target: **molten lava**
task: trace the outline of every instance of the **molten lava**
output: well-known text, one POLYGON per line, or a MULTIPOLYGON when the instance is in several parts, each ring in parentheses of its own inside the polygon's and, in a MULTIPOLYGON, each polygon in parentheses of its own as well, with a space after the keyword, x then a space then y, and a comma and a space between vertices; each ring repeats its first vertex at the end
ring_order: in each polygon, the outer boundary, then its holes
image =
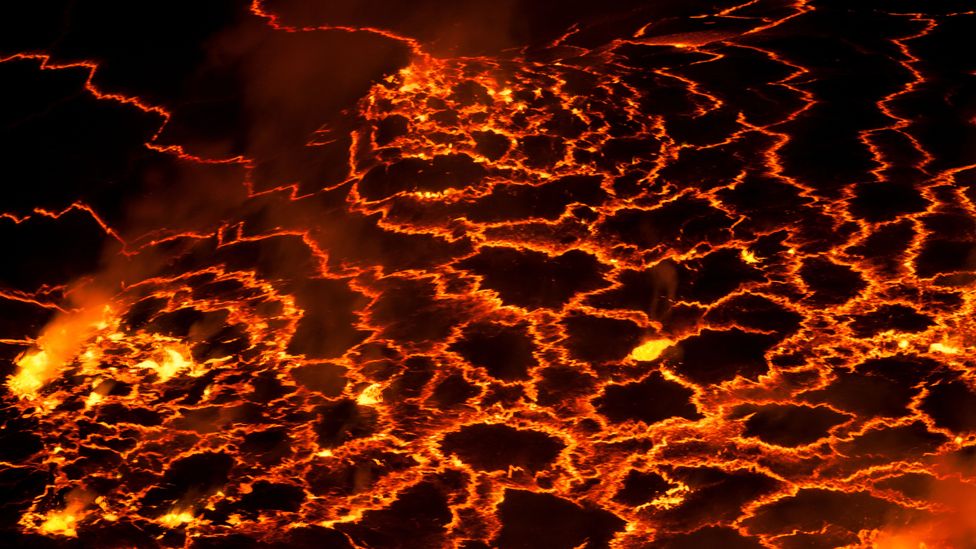
POLYGON ((128 74, 110 51, 87 60, 57 52, 72 39, 0 55, 0 66, 46 91, 17 96, 35 110, 3 119, 14 135, 50 118, 92 111, 120 126, 110 145, 125 148, 64 202, 31 188, 0 210, 0 228, 25 243, 30 264, 0 275, 0 302, 17 321, 0 325, 6 363, 0 484, 10 494, 0 516, 10 546, 202 547, 783 547, 967 547, 976 532, 976 387, 972 317, 976 312, 976 134, 972 117, 973 68, 949 55, 976 18, 971 8, 904 4, 839 7, 828 1, 752 2, 682 6, 593 7, 543 40, 485 54, 449 54, 471 44, 449 32, 432 35, 412 18, 297 2, 252 2, 207 40, 181 88, 154 75, 165 63, 128 74), (385 53, 319 80, 304 74, 303 56, 339 64, 340 53, 309 48, 320 39, 385 53), (211 90, 194 79, 227 69, 211 90), (97 241, 79 253, 63 242, 97 241), (302 77, 300 84, 272 81, 280 74, 302 77), (123 92, 105 85, 114 78, 132 85, 123 92), (139 190, 114 202, 126 184, 139 190))

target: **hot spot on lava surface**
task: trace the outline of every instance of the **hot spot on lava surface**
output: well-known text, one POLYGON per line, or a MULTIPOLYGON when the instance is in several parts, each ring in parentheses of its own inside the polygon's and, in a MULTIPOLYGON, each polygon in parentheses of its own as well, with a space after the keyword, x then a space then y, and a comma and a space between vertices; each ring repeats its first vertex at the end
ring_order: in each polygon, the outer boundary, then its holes
POLYGON ((964 548, 976 539, 976 107, 975 10, 970 2, 789 0, 558 2, 551 0, 345 0, 83 1, 9 2, 0 18, 0 373, 0 547, 276 548, 964 548))

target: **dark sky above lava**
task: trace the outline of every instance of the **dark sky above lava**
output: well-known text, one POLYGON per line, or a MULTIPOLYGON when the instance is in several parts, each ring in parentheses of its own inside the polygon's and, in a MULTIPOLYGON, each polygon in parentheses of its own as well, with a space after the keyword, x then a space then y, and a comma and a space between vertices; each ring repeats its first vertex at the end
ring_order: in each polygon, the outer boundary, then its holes
POLYGON ((976 58, 969 54, 976 17, 972 2, 791 0, 558 2, 547 0, 442 1, 314 0, 8 2, 0 19, 0 346, 0 547, 742 547, 964 547, 973 540, 976 493, 976 362, 976 58))

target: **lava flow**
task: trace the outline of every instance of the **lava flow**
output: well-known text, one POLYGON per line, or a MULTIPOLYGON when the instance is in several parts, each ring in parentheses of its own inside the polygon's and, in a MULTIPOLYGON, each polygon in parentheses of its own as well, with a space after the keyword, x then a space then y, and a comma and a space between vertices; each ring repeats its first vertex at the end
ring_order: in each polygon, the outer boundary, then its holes
POLYGON ((787 0, 593 4, 518 1, 410 2, 219 1, 151 3, 150 16, 121 4, 82 2, 12 8, 0 44, 0 154, 9 178, 0 202, 0 347, 4 386, 0 439, 0 545, 5 547, 668 548, 964 548, 976 545, 976 177, 976 61, 965 55, 976 15, 967 2, 787 0))

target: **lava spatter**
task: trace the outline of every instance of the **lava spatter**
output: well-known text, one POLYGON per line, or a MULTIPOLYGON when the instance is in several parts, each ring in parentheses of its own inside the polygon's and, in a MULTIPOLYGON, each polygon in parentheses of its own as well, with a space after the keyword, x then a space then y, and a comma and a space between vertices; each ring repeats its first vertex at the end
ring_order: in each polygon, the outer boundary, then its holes
MULTIPOLYGON (((145 216, 146 196, 124 217, 79 198, 66 207, 0 208, 0 228, 14 236, 35 229, 45 243, 85 222, 103 248, 103 264, 59 265, 59 254, 11 241, 10 258, 41 267, 34 273, 0 271, 0 306, 19 322, 0 322, 6 369, 0 480, 12 495, 0 510, 0 526, 15 546, 211 547, 260 545, 290 547, 957 547, 970 538, 976 391, 972 373, 975 227, 972 156, 947 144, 941 132, 964 141, 975 136, 964 98, 974 67, 947 57, 975 16, 965 9, 883 5, 849 8, 825 1, 769 2, 689 6, 578 8, 581 20, 511 49, 473 48, 471 41, 356 10, 253 1, 213 57, 236 55, 227 38, 256 33, 240 51, 275 51, 266 34, 350 36, 403 46, 412 57, 369 81, 340 117, 322 121, 300 146, 282 136, 277 162, 323 154, 320 165, 287 166, 297 180, 268 181, 260 160, 231 152, 213 160, 188 146, 158 143, 179 111, 95 84, 101 60, 62 60, 47 52, 7 54, 0 63, 31 63, 39 71, 85 71, 79 94, 158 119, 159 128, 140 141, 154 156, 209 169, 239 167, 238 193, 205 216, 189 208, 145 216)), ((55 104, 28 117, 10 117, 9 135, 62 111, 55 104)), ((268 115, 238 106, 242 120, 268 115)), ((503 3, 534 21, 530 7, 503 3)), ((254 127, 247 138, 276 141, 254 127)), ((329 90, 294 90, 304 98, 329 90)))

